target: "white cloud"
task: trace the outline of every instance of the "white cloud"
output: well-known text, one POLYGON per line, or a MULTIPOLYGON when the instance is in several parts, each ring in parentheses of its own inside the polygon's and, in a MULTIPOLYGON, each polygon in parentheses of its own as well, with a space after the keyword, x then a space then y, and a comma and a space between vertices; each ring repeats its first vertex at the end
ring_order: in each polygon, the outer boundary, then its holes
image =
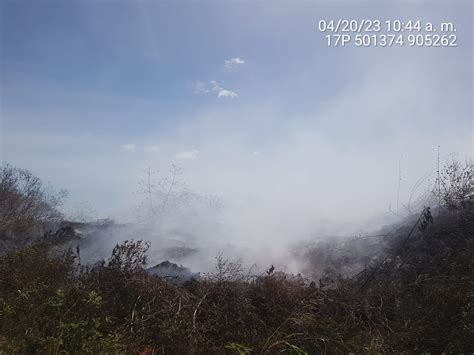
POLYGON ((232 98, 236 98, 239 96, 234 92, 229 90, 223 89, 221 89, 218 93, 218 98, 229 98, 234 99, 232 98))
POLYGON ((236 98, 239 96, 234 91, 228 90, 223 87, 222 84, 215 80, 211 80, 207 82, 199 81, 195 82, 194 93, 197 94, 205 93, 207 94, 217 92, 217 98, 236 98))
POLYGON ((226 60, 225 61, 225 66, 230 69, 238 67, 240 65, 245 64, 245 61, 237 57, 226 60))
POLYGON ((146 146, 142 149, 146 152, 155 152, 159 151, 159 147, 157 145, 154 145, 150 146, 146 146))
POLYGON ((211 80, 207 82, 199 81, 197 81, 194 86, 194 93, 196 94, 205 93, 209 93, 217 91, 223 89, 223 88, 219 82, 215 80, 211 80))
POLYGON ((126 152, 132 152, 136 150, 136 145, 134 144, 126 144, 122 145, 122 150, 126 152))
POLYGON ((195 149, 191 149, 193 150, 180 152, 175 154, 175 159, 178 160, 193 160, 197 159, 199 151, 195 149))

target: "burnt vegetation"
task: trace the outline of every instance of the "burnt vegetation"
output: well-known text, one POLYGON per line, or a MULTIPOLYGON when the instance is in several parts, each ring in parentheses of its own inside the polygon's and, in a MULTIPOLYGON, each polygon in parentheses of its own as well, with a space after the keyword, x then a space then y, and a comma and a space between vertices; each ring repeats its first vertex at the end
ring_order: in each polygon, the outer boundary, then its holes
MULTIPOLYGON (((435 205, 405 219, 397 226, 376 236, 301 246, 294 255, 305 260, 303 276, 285 273, 271 268, 257 276, 221 256, 217 257, 215 272, 177 283, 155 275, 147 269, 148 242, 130 240, 115 247, 109 259, 86 265, 81 264, 79 248, 63 250, 54 247, 61 235, 44 231, 44 224, 58 220, 57 199, 50 199, 41 186, 28 172, 7 167, 3 169, 0 190, 2 253, 0 260, 0 353, 9 354, 17 353, 74 354, 78 353, 183 354, 256 354, 380 353, 391 352, 467 353, 474 349, 474 204, 472 198, 472 163, 462 165, 454 161, 440 173, 434 189, 435 205), (27 243, 18 242, 19 247, 7 249, 12 240, 21 239, 20 235, 41 231, 43 236, 27 243)), ((167 263, 166 267, 179 271, 179 268, 167 263)))

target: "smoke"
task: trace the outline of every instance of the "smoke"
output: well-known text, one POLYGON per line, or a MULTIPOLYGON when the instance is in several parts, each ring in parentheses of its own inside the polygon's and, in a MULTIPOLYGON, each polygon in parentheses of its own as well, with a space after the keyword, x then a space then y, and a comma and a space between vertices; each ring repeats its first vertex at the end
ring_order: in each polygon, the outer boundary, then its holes
MULTIPOLYGON (((97 237, 83 251, 107 256, 114 244, 130 238, 151 240, 152 263, 168 258, 183 263, 199 271, 211 269, 216 255, 220 253, 234 259, 241 258, 247 266, 257 262, 263 269, 272 263, 293 272, 297 267, 289 256, 292 245, 301 241, 369 232, 397 219, 389 210, 400 213, 408 203, 413 186, 424 176, 413 200, 426 191, 437 165, 437 150, 440 145, 442 162, 452 151, 462 160, 472 156, 472 40, 467 21, 456 11, 426 13, 426 5, 416 8, 429 19, 457 20, 460 46, 452 48, 327 48, 314 27, 316 14, 303 22, 278 6, 265 16, 252 17, 248 24, 255 34, 277 33, 283 44, 271 42, 265 55, 249 47, 247 53, 235 53, 246 62, 234 70, 236 96, 231 100, 195 94, 191 87, 188 93, 172 93, 188 98, 193 109, 184 108, 160 125, 153 123, 161 105, 124 97, 105 99, 107 110, 87 113, 88 120, 99 122, 106 116, 117 117, 116 126, 128 124, 130 135, 120 132, 114 125, 77 136, 43 136, 22 130, 5 138, 5 152, 14 164, 30 168, 56 185, 69 188, 71 197, 68 214, 79 200, 92 205, 101 217, 111 217, 125 226, 95 232, 97 237), (139 184, 148 168, 168 178, 171 164, 177 164, 182 170, 181 178, 184 183, 162 216, 150 220, 146 199, 139 184), (203 196, 218 196, 224 203, 217 209, 202 201, 203 196), (58 152, 68 146, 74 146, 74 156, 60 157, 58 152), (180 190, 200 197, 186 200, 180 190), (37 146, 48 156, 43 159, 36 156, 37 146), (318 61, 318 66, 310 65, 312 60, 318 61), (275 15, 283 21, 273 21, 275 15)), ((81 96, 82 102, 103 103, 99 97, 81 96)), ((153 21, 147 21, 148 38, 154 39, 153 21)), ((79 113, 69 113, 71 121, 82 122, 79 113)), ((154 195, 159 205, 167 189, 160 188, 161 194, 154 195)), ((64 115, 53 111, 45 118, 64 115)), ((13 118, 23 123, 21 112, 13 118)), ((222 78, 203 77, 199 80, 218 80, 222 78)), ((226 33, 236 26, 232 20, 226 33)), ((260 41, 273 39, 262 35, 260 41)))
POLYGON ((457 152, 461 160, 470 156, 471 132, 469 91, 465 91, 463 72, 453 65, 454 56, 446 54, 437 56, 404 52, 406 58, 397 64, 385 55, 380 56, 379 63, 359 64, 360 77, 348 82, 339 92, 310 112, 286 112, 281 103, 268 101, 265 105, 249 102, 233 106, 223 105, 201 110, 190 119, 176 121, 175 125, 163 132, 151 132, 139 142, 133 142, 135 150, 119 151, 120 157, 95 163, 87 161, 89 183, 82 196, 93 195, 102 200, 103 216, 141 225, 99 237, 90 250, 110 251, 115 243, 131 238, 151 240, 152 263, 168 259, 186 264, 194 270, 210 270, 218 253, 243 261, 246 266, 255 263, 264 268, 271 264, 293 272, 298 267, 288 255, 292 245, 303 240, 312 240, 333 235, 350 235, 368 232, 397 219, 388 210, 396 211, 404 208, 396 202, 407 205, 412 188, 421 177, 426 176, 414 199, 424 193, 434 177, 437 161, 437 146, 441 146, 442 161, 450 152, 457 152), (226 203, 217 211, 199 201, 177 203, 168 208, 165 215, 150 223, 138 217, 146 215, 146 197, 140 192, 139 182, 148 168, 159 171, 158 176, 169 178, 170 164, 177 164, 182 171, 183 188, 200 196, 216 195, 226 203), (183 246, 198 251, 174 258, 162 251, 183 246), (157 147, 152 152, 144 151, 149 146, 157 147), (396 195, 400 182, 400 196, 396 195))
MULTIPOLYGON (((165 132, 151 132, 133 152, 129 151, 121 159, 121 168, 110 166, 107 183, 114 185, 114 191, 122 196, 121 208, 111 212, 110 216, 136 223, 136 206, 141 206, 138 213, 146 214, 146 207, 139 204, 147 197, 138 193, 138 183, 147 167, 158 170, 161 177, 169 178, 170 164, 178 164, 182 170, 181 177, 186 189, 200 196, 216 195, 226 203, 218 211, 197 200, 174 204, 161 219, 136 230, 127 231, 123 236, 107 236, 109 247, 118 240, 131 237, 150 240, 152 245, 153 262, 172 257, 159 251, 182 246, 198 251, 173 259, 187 264, 196 270, 209 270, 219 252, 234 259, 241 258, 248 266, 256 262, 265 267, 272 263, 294 271, 293 261, 287 256, 292 245, 303 240, 312 240, 331 235, 351 235, 368 232, 397 219, 389 211, 403 210, 408 203, 412 188, 421 177, 425 176, 413 199, 423 195, 434 177, 437 161, 437 146, 441 146, 443 160, 450 152, 457 152, 461 160, 469 157, 471 140, 469 91, 465 87, 464 71, 453 65, 457 54, 428 52, 421 50, 416 52, 401 51, 401 59, 391 59, 389 53, 375 53, 378 60, 365 63, 359 58, 351 67, 359 69, 360 75, 348 81, 339 92, 310 112, 286 112, 280 102, 268 102, 264 105, 250 102, 234 106, 222 105, 196 112, 192 119, 180 120, 165 132), (140 147, 159 146, 152 154, 140 153, 140 147), (400 196, 396 195, 400 182, 400 196)), ((101 184, 100 177, 93 183, 101 184)))

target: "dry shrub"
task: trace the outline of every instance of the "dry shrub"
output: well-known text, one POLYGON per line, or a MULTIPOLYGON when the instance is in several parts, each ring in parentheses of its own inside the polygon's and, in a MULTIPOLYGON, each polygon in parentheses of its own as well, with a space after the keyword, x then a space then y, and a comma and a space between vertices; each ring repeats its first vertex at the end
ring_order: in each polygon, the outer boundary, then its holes
POLYGON ((441 200, 442 205, 449 210, 470 209, 474 208, 474 202, 472 194, 473 190, 474 165, 472 161, 466 161, 464 164, 452 158, 440 171, 432 190, 433 194, 441 200))
MULTIPOLYGON (((370 353, 391 352, 468 353, 474 349, 474 220, 462 205, 457 206, 464 209, 461 219, 458 214, 444 213, 432 222, 426 208, 414 226, 412 222, 390 236, 384 256, 354 279, 336 278, 330 288, 279 271, 253 278, 240 265, 218 256, 215 274, 178 286, 152 276, 145 269, 148 244, 141 241, 127 241, 114 249, 110 258, 90 267, 81 266, 71 251, 59 255, 52 250, 45 240, 0 257, 0 349, 6 353, 35 353, 222 354, 267 354, 370 353)), ((338 266, 335 253, 330 260, 338 266)))
POLYGON ((43 223, 59 222, 62 216, 57 207, 65 196, 67 192, 63 191, 56 193, 51 191, 42 183, 40 179, 27 170, 15 168, 9 165, 0 166, 0 235, 7 237, 16 236, 33 231, 37 232, 43 223))

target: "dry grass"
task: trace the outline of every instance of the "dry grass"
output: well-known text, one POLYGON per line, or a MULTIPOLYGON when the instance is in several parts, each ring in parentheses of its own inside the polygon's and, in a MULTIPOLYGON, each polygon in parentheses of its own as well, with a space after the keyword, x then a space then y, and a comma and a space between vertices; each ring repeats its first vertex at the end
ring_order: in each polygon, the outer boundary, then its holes
MULTIPOLYGON (((446 211, 433 221, 427 209, 416 222, 403 226, 384 240, 383 254, 355 277, 348 277, 352 268, 366 262, 353 257, 346 251, 330 254, 327 246, 313 247, 304 251, 314 269, 308 274, 324 276, 324 280, 318 285, 300 277, 276 271, 260 277, 248 277, 239 265, 218 257, 215 273, 179 286, 152 276, 145 271, 148 243, 128 241, 114 249, 110 258, 90 267, 81 266, 77 255, 71 251, 59 255, 46 238, 0 257, 0 354, 30 353, 61 354, 267 354, 291 353, 298 354, 343 353, 470 353, 474 348, 474 212, 471 204, 455 203, 450 198, 446 211)), ((456 188, 465 189, 465 180, 455 180, 448 174, 450 196, 465 198, 464 189, 458 195, 456 188)))
POLYGON ((88 268, 80 267, 72 251, 60 256, 52 256, 45 241, 0 258, 0 283, 1 347, 5 353, 23 352, 66 353, 141 353, 211 354, 234 353, 272 354, 284 351, 297 354, 365 352, 468 352, 474 348, 474 262, 473 219, 446 214, 441 220, 414 235, 400 247, 405 235, 395 239, 385 262, 351 280, 340 278, 332 288, 321 287, 297 277, 279 272, 251 279, 240 278, 240 268, 223 266, 214 276, 179 287, 148 275, 143 268, 147 245, 140 242, 129 242, 116 248, 109 260, 88 268), (234 278, 221 270, 234 272, 234 278))

